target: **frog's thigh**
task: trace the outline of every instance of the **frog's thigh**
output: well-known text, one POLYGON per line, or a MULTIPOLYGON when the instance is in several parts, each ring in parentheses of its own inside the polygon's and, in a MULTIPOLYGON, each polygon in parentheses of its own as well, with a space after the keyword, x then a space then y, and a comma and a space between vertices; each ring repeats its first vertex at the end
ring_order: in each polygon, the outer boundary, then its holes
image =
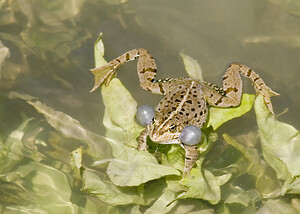
POLYGON ((238 106, 240 103, 242 94, 242 90, 240 90, 228 91, 228 93, 224 92, 226 94, 224 95, 220 94, 218 91, 213 88, 209 86, 202 86, 202 92, 205 99, 209 105, 219 107, 231 107, 238 106))

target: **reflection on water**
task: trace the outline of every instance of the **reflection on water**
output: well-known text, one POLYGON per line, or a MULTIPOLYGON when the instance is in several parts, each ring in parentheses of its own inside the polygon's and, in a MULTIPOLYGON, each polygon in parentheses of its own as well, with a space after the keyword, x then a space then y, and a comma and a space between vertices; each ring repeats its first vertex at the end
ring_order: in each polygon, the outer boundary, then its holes
MULTIPOLYGON (((281 96, 273 98, 274 112, 279 113, 288 108, 288 112, 280 116, 280 120, 299 128, 298 111, 300 105, 298 97, 300 35, 299 20, 300 9, 295 0, 286 4, 282 1, 267 0, 243 1, 230 0, 204 1, 191 0, 187 1, 132 0, 96 1, 75 0, 59 1, 33 1, 25 0, 15 1, 3 0, 0 4, 0 78, 1 95, 0 116, 2 122, 0 126, 1 141, 0 164, 0 193, 1 209, 6 213, 22 212, 37 213, 53 213, 60 209, 62 213, 76 213, 80 212, 93 213, 119 212, 117 208, 113 208, 98 199, 80 191, 82 184, 79 175, 72 174, 72 168, 69 164, 70 153, 79 146, 95 149, 92 157, 110 158, 111 152, 97 150, 96 141, 106 142, 102 137, 90 131, 104 135, 105 131, 102 123, 104 108, 99 93, 88 93, 93 84, 93 76, 88 70, 94 66, 93 51, 93 44, 100 32, 104 33, 105 57, 109 60, 133 48, 140 47, 148 49, 156 60, 158 68, 158 77, 187 76, 179 54, 181 52, 193 57, 201 64, 204 79, 221 85, 221 78, 227 66, 234 61, 243 63, 256 70, 271 88, 279 92, 281 96), (54 117, 53 123, 62 124, 60 131, 55 130, 36 109, 41 112, 43 103, 51 107, 50 111, 55 115, 54 109, 73 117, 54 117), (80 123, 72 132, 67 128, 80 123), (16 98, 14 91, 24 94, 16 98), (50 207, 49 199, 53 200, 50 207)), ((140 89, 136 73, 136 62, 122 67, 119 77, 140 104, 156 105, 160 98, 140 89)), ((250 113, 241 118, 231 121, 219 130, 220 134, 224 132, 235 135, 247 136, 247 140, 241 140, 249 147, 256 147, 251 139, 257 138, 254 115, 250 113)), ((217 157, 232 154, 233 162, 241 154, 220 140, 215 147, 215 153, 209 154, 215 161, 215 166, 224 166, 217 157)), ((198 206, 211 211, 211 207, 223 213, 240 209, 244 204, 231 199, 230 206, 221 205, 214 207, 205 203, 198 206)), ((241 191, 237 186, 248 189, 255 182, 248 178, 238 180, 226 187, 236 193, 241 191)), ((106 162, 97 166, 101 175, 105 177, 106 162)), ((253 193, 253 201, 261 207, 264 200, 256 200, 253 193)), ((132 213, 138 208, 133 206, 125 209, 132 213)), ((298 199, 293 198, 290 204, 299 204, 298 199)), ((255 212, 255 206, 251 206, 247 212, 255 212)), ((271 207, 276 201, 269 201, 267 205, 271 207)), ((251 92, 251 87, 246 84, 245 89, 251 92)), ((87 166, 93 160, 86 159, 87 166)), ((272 169, 267 175, 273 177, 272 169)), ((185 200, 180 206, 190 203, 185 200)))

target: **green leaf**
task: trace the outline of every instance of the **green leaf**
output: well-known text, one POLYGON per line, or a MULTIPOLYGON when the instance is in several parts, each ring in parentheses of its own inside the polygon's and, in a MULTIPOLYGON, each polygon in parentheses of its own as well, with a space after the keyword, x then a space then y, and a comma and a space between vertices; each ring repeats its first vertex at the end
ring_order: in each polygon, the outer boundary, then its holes
MULTIPOLYGON (((138 125, 135 121, 135 117, 137 106, 136 102, 128 91, 117 78, 114 78, 107 87, 102 85, 101 91, 105 108, 105 114, 103 122, 106 128, 106 137, 112 139, 121 144, 124 144, 132 147, 137 148, 137 143, 136 139, 142 131, 144 129, 138 125)), ((118 148, 113 147, 116 151, 118 148)))
POLYGON ((210 107, 209 114, 209 118, 206 127, 212 126, 215 131, 218 128, 223 124, 228 121, 234 118, 239 117, 251 110, 253 104, 255 99, 255 95, 245 94, 243 94, 242 98, 241 103, 238 107, 224 108, 210 107))
POLYGON ((84 170, 83 173, 83 185, 82 189, 90 194, 97 196, 98 198, 107 203, 114 206, 118 205, 135 204, 145 204, 144 200, 138 193, 137 188, 131 187, 122 188, 116 186, 108 180, 103 177, 101 178, 94 173, 86 170, 84 170))
POLYGON ((102 34, 101 32, 98 38, 95 42, 94 47, 94 55, 95 63, 95 67, 99 67, 104 65, 108 63, 107 62, 104 58, 104 45, 102 41, 102 34))
POLYGON ((79 174, 81 172, 82 168, 82 157, 83 149, 84 148, 80 147, 75 150, 71 152, 70 164, 72 169, 79 174))
POLYGON ((144 212, 145 214, 162 213, 166 213, 166 209, 169 204, 176 199, 176 194, 172 191, 166 188, 162 195, 158 198, 152 206, 144 212))
POLYGON ((231 186, 231 188, 230 189, 226 191, 227 196, 224 196, 225 199, 224 203, 227 204, 231 204, 235 203, 243 205, 245 207, 247 207, 251 202, 254 206, 256 200, 259 199, 259 194, 257 191, 253 190, 246 191, 241 188, 237 186, 231 186))
POLYGON ((88 130, 81 125, 79 121, 62 112, 54 110, 54 109, 39 101, 35 98, 29 95, 26 95, 14 92, 9 93, 9 97, 14 98, 20 98, 24 100, 29 104, 33 106, 39 113, 43 114, 49 124, 61 134, 65 137, 75 139, 83 142, 87 144, 89 148, 88 153, 95 157, 102 158, 106 157, 110 157, 110 148, 107 139, 88 130))
POLYGON ((202 72, 202 70, 199 64, 196 60, 189 56, 183 53, 180 53, 180 55, 182 58, 184 63, 185 69, 188 74, 192 79, 200 81, 203 81, 202 72))
POLYGON ((243 154, 248 163, 242 168, 240 168, 240 173, 244 174, 248 174, 254 176, 256 180, 255 186, 262 196, 267 198, 279 196, 281 192, 281 183, 277 179, 274 172, 265 161, 261 159, 258 152, 256 148, 252 148, 246 147, 243 143, 238 141, 226 134, 222 134, 224 138, 227 143, 235 148, 243 154))
POLYGON ((190 175, 187 175, 182 182, 182 183, 186 188, 187 186, 187 191, 182 193, 178 196, 179 199, 194 198, 206 200, 210 202, 212 204, 216 204, 220 201, 221 197, 221 192, 220 187, 214 175, 209 171, 205 169, 201 170, 201 162, 202 164, 204 158, 199 158, 201 159, 197 161, 197 168, 193 168, 190 173, 190 175))
POLYGON ((113 183, 119 186, 137 186, 147 182, 148 181, 156 179, 163 177, 167 175, 180 175, 180 172, 175 169, 171 167, 158 164, 156 158, 151 154, 147 152, 143 151, 138 151, 135 149, 130 148, 126 148, 120 156, 120 157, 113 159, 108 166, 107 173, 113 183))
POLYGON ((263 207, 259 209, 256 213, 259 214, 275 214, 273 213, 280 214, 295 214, 300 213, 290 205, 285 202, 284 201, 279 199, 273 200, 274 199, 269 199, 264 205, 263 207))
POLYGON ((288 124, 278 121, 268 110, 265 104, 261 95, 259 95, 256 100, 254 106, 258 125, 259 129, 261 142, 263 153, 265 159, 268 163, 276 172, 279 179, 285 180, 300 175, 300 138, 299 131, 292 126, 288 124))

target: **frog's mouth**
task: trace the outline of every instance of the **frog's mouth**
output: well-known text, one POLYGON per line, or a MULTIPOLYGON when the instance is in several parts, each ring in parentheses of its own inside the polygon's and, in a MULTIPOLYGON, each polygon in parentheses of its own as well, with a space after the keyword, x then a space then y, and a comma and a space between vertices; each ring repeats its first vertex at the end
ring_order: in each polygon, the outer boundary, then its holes
POLYGON ((181 141, 179 139, 179 135, 177 136, 176 134, 171 136, 165 134, 161 135, 153 134, 153 132, 150 136, 149 134, 150 139, 155 143, 162 144, 181 144, 181 141))

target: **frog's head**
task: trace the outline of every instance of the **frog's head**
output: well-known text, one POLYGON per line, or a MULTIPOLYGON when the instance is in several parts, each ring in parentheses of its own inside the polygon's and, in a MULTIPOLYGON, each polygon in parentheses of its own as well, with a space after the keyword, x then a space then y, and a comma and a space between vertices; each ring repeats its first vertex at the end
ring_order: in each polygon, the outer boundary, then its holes
POLYGON ((153 118, 152 122, 148 125, 148 134, 151 140, 156 143, 165 144, 180 144, 179 136, 183 127, 175 121, 173 120, 165 120, 165 118, 163 118, 158 114, 153 118))

